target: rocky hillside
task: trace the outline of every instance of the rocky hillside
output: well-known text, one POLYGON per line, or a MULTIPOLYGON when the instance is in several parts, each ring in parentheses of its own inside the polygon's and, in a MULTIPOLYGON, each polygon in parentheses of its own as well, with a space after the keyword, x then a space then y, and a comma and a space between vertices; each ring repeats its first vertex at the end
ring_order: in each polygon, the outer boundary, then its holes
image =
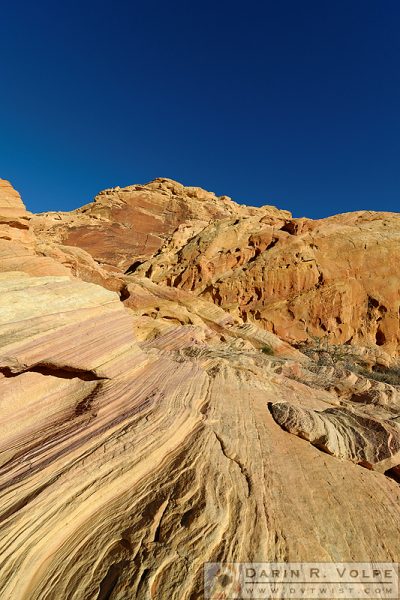
POLYGON ((70 213, 29 214, 12 186, 0 179, 0 554, 1 558, 0 597, 5 600, 110 600, 145 599, 200 600, 203 596, 203 562, 294 561, 400 561, 400 437, 399 294, 400 222, 399 214, 361 212, 316 221, 295 218, 273 207, 249 208, 197 188, 186 188, 172 180, 159 179, 148 184, 104 191, 91 204, 70 213))
POLYGON ((137 268, 136 272, 156 282, 190 291, 226 309, 232 314, 254 323, 293 343, 306 340, 313 336, 326 336, 335 343, 379 346, 391 353, 398 353, 400 341, 399 320, 400 283, 397 266, 400 258, 400 214, 364 212, 350 213, 315 221, 307 219, 290 219, 283 213, 266 208, 255 215, 227 218, 212 222, 191 238, 178 246, 175 239, 168 243, 154 256, 137 268))
MULTIPOLYGON (((120 270, 125 271, 134 261, 149 258, 158 252, 165 242, 169 241, 174 233, 179 239, 179 243, 183 244, 211 221, 234 217, 245 217, 260 213, 262 209, 238 205, 226 196, 218 197, 212 193, 196 187, 185 187, 177 182, 167 179, 157 179, 145 185, 135 185, 124 188, 115 188, 103 191, 90 204, 69 213, 47 213, 35 216, 32 222, 35 230, 41 238, 85 249, 100 264, 111 271, 120 270)), ((291 216, 285 211, 278 211, 270 206, 273 213, 291 216)))
POLYGON ((223 308, 234 316, 257 325, 292 343, 326 335, 334 343, 378 346, 393 355, 398 353, 400 344, 399 315, 400 287, 397 266, 400 256, 400 213, 361 212, 344 214, 322 220, 292 219, 290 213, 268 206, 255 208, 239 205, 226 197, 218 197, 199 188, 187 188, 170 180, 160 179, 145 185, 109 190, 101 193, 93 203, 70 213, 48 213, 32 218, 33 228, 40 239, 86 250, 101 268, 121 275, 126 272, 157 283, 191 292, 223 308))

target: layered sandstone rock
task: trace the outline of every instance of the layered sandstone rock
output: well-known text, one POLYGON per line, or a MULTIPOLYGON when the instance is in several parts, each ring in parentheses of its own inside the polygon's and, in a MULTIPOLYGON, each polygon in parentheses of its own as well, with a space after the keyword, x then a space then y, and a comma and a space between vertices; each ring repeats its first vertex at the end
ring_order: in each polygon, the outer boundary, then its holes
MULTIPOLYGON (((224 342, 235 343, 235 339, 242 348, 246 346, 250 349, 261 349, 267 347, 276 355, 294 358, 301 362, 308 361, 304 355, 271 333, 249 323, 245 323, 239 318, 234 318, 221 308, 202 299, 189 292, 155 284, 147 279, 136 279, 133 284, 127 277, 126 284, 121 294, 121 298, 126 306, 130 308, 137 316, 150 318, 153 329, 153 334, 160 330, 158 326, 162 320, 161 332, 166 330, 165 321, 169 325, 189 325, 198 328, 202 333, 201 337, 203 341, 215 340, 224 342)), ((146 327, 147 335, 151 334, 146 327)))
POLYGON ((177 229, 183 223, 182 229, 174 235, 183 239, 195 234, 212 220, 230 216, 249 215, 257 213, 259 209, 238 205, 226 196, 221 197, 197 187, 186 187, 169 179, 161 178, 144 185, 135 185, 122 188, 117 187, 101 192, 92 203, 69 213, 47 213, 34 217, 33 222, 36 233, 43 239, 54 241, 70 246, 77 246, 87 251, 103 266, 112 271, 124 271, 137 261, 141 261, 155 254, 177 229))
POLYGON ((30 213, 27 212, 25 207, 19 194, 7 180, 0 179, 0 243, 2 248, 9 248, 11 245, 4 242, 12 242, 19 243, 28 248, 33 246, 33 238, 32 234, 29 230, 29 225, 30 213))
POLYGON ((227 310, 236 317, 259 325, 292 343, 327 335, 332 342, 379 346, 393 355, 398 351, 400 341, 399 320, 399 281, 396 271, 400 255, 400 216, 396 213, 357 212, 315 221, 308 219, 292 219, 290 213, 268 206, 255 208, 238 205, 226 197, 218 197, 199 188, 188 188, 171 180, 159 179, 147 184, 107 190, 98 195, 93 203, 69 213, 47 213, 33 217, 33 227, 40 244, 39 251, 60 261, 76 276, 104 285, 109 289, 121 289, 122 272, 195 293, 227 310), (72 251, 65 248, 78 248, 86 253, 83 261, 75 254, 71 264, 72 251), (119 278, 116 285, 113 275, 119 278))
POLYGON ((8 181, 0 179, 0 272, 8 271, 17 269, 31 274, 40 275, 50 274, 59 275, 68 274, 68 270, 50 258, 39 258, 35 251, 36 240, 30 225, 32 215, 26 209, 19 194, 8 181))
POLYGON ((400 281, 397 275, 397 265, 400 259, 400 214, 362 212, 346 214, 318 221, 303 219, 282 221, 282 214, 266 223, 266 217, 259 215, 235 220, 225 219, 209 225, 176 252, 168 246, 156 256, 138 267, 138 275, 145 275, 154 281, 192 291, 228 310, 234 315, 258 324, 290 342, 297 343, 315 336, 328 336, 332 342, 379 346, 393 354, 397 353, 400 344, 399 313, 400 281))
POLYGON ((203 566, 205 562, 332 561, 399 561, 400 507, 400 368, 397 364, 394 316, 399 279, 391 265, 397 255, 398 215, 371 213, 344 215, 321 221, 292 220, 289 214, 272 207, 245 208, 196 188, 185 188, 167 179, 103 194, 93 204, 70 214, 35 216, 34 231, 19 197, 4 183, 0 210, 27 224, 25 244, 6 233, 0 277, 0 598, 7 600, 203 599, 203 566), (357 327, 350 344, 299 344, 311 332, 328 334, 340 343, 339 326, 346 337, 357 327), (158 238, 146 248, 123 219, 124 210, 134 218, 136 204, 142 229, 158 238), (176 223, 177 214, 168 215, 168 206, 187 222, 176 223), (165 220, 164 230, 150 228, 165 220), (295 341, 303 353, 284 340, 295 341), (353 345, 362 341, 370 347, 353 345))
POLYGON ((397 464, 400 460, 400 423, 385 421, 380 421, 376 418, 370 418, 357 412, 343 408, 333 408, 322 411, 306 410, 287 403, 277 403, 272 405, 271 410, 274 419, 286 430, 308 441, 325 452, 341 458, 345 458, 368 468, 392 458, 397 464))
POLYGON ((285 377, 281 367, 298 363, 222 342, 193 343, 193 326, 184 326, 138 345, 134 333, 141 321, 122 305, 117 295, 101 287, 62 277, 29 277, 25 274, 7 273, 0 276, 0 333, 3 344, 0 351, 1 424, 0 512, 1 597, 12 600, 41 600, 45 598, 107 599, 142 598, 166 599, 201 598, 203 594, 203 564, 207 561, 345 561, 398 560, 398 537, 400 533, 399 488, 394 479, 352 463, 354 458, 343 451, 341 460, 282 430, 275 399, 287 406, 298 406, 298 414, 338 415, 349 438, 343 448, 356 448, 358 440, 349 424, 357 422, 338 408, 336 396, 285 377), (275 406, 272 417, 267 404, 275 406))
POLYGON ((91 283, 96 283, 114 291, 119 291, 123 286, 122 279, 112 275, 96 263, 92 256, 81 248, 70 246, 64 246, 55 240, 50 239, 46 241, 37 237, 32 226, 32 221, 35 217, 27 211, 18 192, 7 181, 0 179, 0 272, 19 270, 35 276, 54 275, 67 275, 77 277, 91 283))
POLYGON ((124 286, 124 282, 122 276, 117 273, 111 273, 106 269, 102 268, 93 258, 89 253, 79 247, 69 246, 50 241, 44 242, 36 238, 35 248, 36 254, 47 259, 54 261, 71 275, 89 283, 95 283, 104 287, 109 290, 119 292, 124 286))

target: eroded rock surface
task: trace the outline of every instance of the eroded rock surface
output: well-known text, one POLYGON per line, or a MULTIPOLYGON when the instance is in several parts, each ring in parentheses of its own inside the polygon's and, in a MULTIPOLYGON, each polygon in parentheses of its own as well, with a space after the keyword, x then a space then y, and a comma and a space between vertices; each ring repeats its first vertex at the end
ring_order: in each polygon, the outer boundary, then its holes
POLYGON ((376 464, 393 457, 398 461, 400 457, 400 424, 369 417, 354 410, 349 410, 343 407, 328 409, 321 412, 303 409, 287 403, 276 403, 271 406, 271 412, 276 422, 289 432, 309 441, 317 447, 330 454, 353 461, 369 468, 376 464))
POLYGON ((38 256, 35 249, 37 241, 31 227, 31 220, 32 214, 27 211, 19 194, 8 181, 0 179, 0 272, 17 270, 36 275, 65 275, 70 272, 58 262, 51 258, 38 256))
POLYGON ((50 213, 34 216, 32 221, 42 255, 53 257, 56 249, 59 256, 65 254, 63 262, 70 269, 72 247, 85 250, 85 259, 74 256, 73 274, 114 290, 110 272, 121 277, 125 271, 133 277, 148 278, 154 282, 191 291, 246 321, 255 323, 291 343, 326 335, 335 343, 352 343, 363 346, 376 345, 393 355, 398 353, 400 341, 399 318, 399 301, 400 293, 397 265, 400 259, 400 217, 398 213, 355 212, 314 221, 306 218, 292 219, 290 213, 269 206, 249 207, 237 204, 227 197, 218 197, 200 188, 185 187, 169 179, 158 179, 148 184, 106 190, 97 196, 94 202, 69 213, 50 213))
POLYGON ((8 273, 0 277, 1 323, 0 385, 2 402, 1 515, 2 598, 27 600, 73 596, 77 598, 200 598, 202 593, 202 568, 204 561, 317 560, 397 560, 400 525, 398 484, 389 477, 353 464, 353 456, 340 460, 285 432, 272 418, 266 404, 278 398, 288 406, 297 401, 304 414, 336 413, 353 444, 358 444, 344 412, 329 405, 337 399, 285 377, 281 371, 287 360, 217 340, 204 344, 190 325, 138 344, 134 337, 141 320, 123 306, 117 295, 100 287, 69 279, 8 273))
POLYGON ((142 265, 139 270, 155 281, 193 291, 243 319, 255 322, 290 342, 298 342, 314 336, 327 336, 336 343, 352 343, 365 346, 375 344, 392 353, 397 353, 400 341, 399 322, 399 303, 400 291, 396 265, 400 259, 400 216, 396 213, 379 213, 366 212, 346 214, 318 221, 303 219, 282 221, 275 219, 268 223, 259 215, 237 220, 223 220, 209 225, 177 252, 167 247, 155 257, 142 265))
POLYGON ((211 192, 195 187, 188 187, 169 179, 161 178, 144 185, 135 185, 122 188, 114 188, 101 192, 92 203, 69 213, 47 213, 35 216, 33 222, 36 233, 44 239, 82 248, 92 255, 101 265, 112 271, 120 270, 124 271, 134 264, 154 255, 173 234, 176 243, 181 244, 194 235, 211 221, 226 217, 256 214, 260 209, 238 205, 226 196, 218 197, 211 192))
POLYGON ((165 179, 150 184, 110 192, 80 213, 34 217, 34 226, 20 199, 4 183, 0 190, 0 215, 8 208, 26 225, 24 240, 6 233, 0 281, 0 598, 7 600, 110 600, 143 599, 200 600, 203 596, 203 566, 204 562, 333 561, 399 561, 400 507, 400 373, 396 353, 396 330, 392 329, 398 271, 378 275, 380 287, 363 272, 368 264, 371 274, 389 264, 397 252, 396 215, 364 214, 339 216, 323 222, 291 219, 289 214, 270 207, 249 210, 195 188, 185 188, 165 179), (352 306, 336 305, 347 332, 359 322, 351 344, 341 345, 340 334, 330 329, 338 344, 300 345, 305 336, 300 314, 318 334, 331 306, 317 295, 344 287, 370 297, 368 320, 352 306), (129 226, 109 233, 116 197, 132 216, 137 201, 144 229, 157 238, 158 255, 151 257, 129 226), (190 219, 177 225, 170 220, 161 232, 142 216, 159 209, 157 221, 164 222, 166 205, 181 211, 185 199, 190 219), (299 298, 290 337, 284 330, 289 298, 299 298), (354 345, 375 336, 377 326, 386 332, 384 344, 354 345), (256 316, 246 299, 253 284, 262 316, 256 316), (98 233, 83 248, 85 218, 98 233), (310 244, 320 247, 343 249, 329 261, 310 244), (127 256, 134 245, 142 263, 133 267, 127 256), (124 240, 111 261, 112 247, 117 239, 124 240), (318 269, 324 273, 318 288, 313 284, 318 269), (361 248, 372 243, 368 263, 361 248), (133 273, 122 273, 127 264, 133 273))

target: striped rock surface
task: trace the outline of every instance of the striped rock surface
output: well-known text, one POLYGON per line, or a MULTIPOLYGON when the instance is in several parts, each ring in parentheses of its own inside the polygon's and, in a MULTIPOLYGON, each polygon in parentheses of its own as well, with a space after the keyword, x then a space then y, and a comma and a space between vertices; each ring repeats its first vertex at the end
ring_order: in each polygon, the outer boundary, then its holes
POLYGON ((321 414, 340 405, 341 399, 335 392, 301 383, 284 371, 306 368, 294 358, 264 355, 248 341, 242 349, 228 339, 195 339, 200 326, 172 324, 156 337, 142 338, 140 331, 143 317, 124 307, 116 293, 66 277, 36 277, 11 272, 0 275, 0 421, 2 430, 0 438, 0 598, 7 600, 54 600, 199 599, 203 597, 203 564, 207 561, 399 561, 400 488, 392 478, 321 450, 283 428, 271 414, 271 406, 278 402, 321 414))

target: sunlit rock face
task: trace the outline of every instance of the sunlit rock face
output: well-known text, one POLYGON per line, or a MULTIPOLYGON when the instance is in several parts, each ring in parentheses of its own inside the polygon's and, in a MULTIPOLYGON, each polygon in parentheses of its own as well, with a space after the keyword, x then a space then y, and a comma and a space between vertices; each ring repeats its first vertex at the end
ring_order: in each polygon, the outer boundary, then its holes
POLYGON ((35 234, 34 222, 37 217, 26 210, 25 206, 19 194, 8 181, 0 179, 0 272, 18 270, 35 276, 52 275, 62 275, 75 276, 89 282, 96 283, 114 291, 119 291, 124 283, 117 277, 113 277, 96 262, 91 255, 81 248, 72 246, 65 246, 43 234, 43 239, 35 234))
POLYGON ((260 209, 238 205, 226 196, 218 197, 211 192, 195 187, 186 187, 175 181, 160 178, 144 185, 135 185, 122 188, 113 188, 101 192, 92 203, 69 213, 46 213, 34 217, 33 222, 35 230, 42 238, 62 243, 69 246, 77 246, 87 251, 103 266, 112 271, 120 270, 124 271, 136 261, 153 256, 172 235, 180 225, 184 225, 183 238, 195 234, 212 220, 233 216, 256 214, 260 209))
POLYGON ((0 214, 27 228, 2 222, 5 227, 22 230, 26 238, 2 228, 0 236, 0 473, 0 598, 7 600, 53 600, 202 599, 204 562, 333 561, 400 561, 400 382, 394 314, 399 279, 393 263, 397 248, 398 215, 360 212, 319 221, 297 220, 273 207, 245 208, 197 188, 186 188, 167 179, 101 194, 93 204, 73 212, 31 217, 10 185, 0 182, 0 214), (121 228, 123 209, 127 205, 147 232, 160 240, 156 250, 143 250, 143 238, 132 228, 121 228), (118 198, 125 195, 133 200, 122 200, 116 238, 110 229, 118 198), (85 238, 83 224, 98 220, 97 236, 85 238), (300 343, 311 333, 319 336, 311 348, 300 343))
POLYGON ((7 180, 0 179, 0 243, 2 248, 7 248, 11 245, 4 242, 12 242, 19 243, 27 247, 31 247, 33 243, 33 237, 29 230, 29 220, 30 216, 25 207, 19 194, 7 180))
POLYGON ((8 181, 0 179, 0 272, 17 270, 36 275, 52 274, 56 275, 68 274, 67 270, 59 263, 54 261, 50 258, 39 257, 35 251, 36 239, 31 226, 31 220, 32 214, 27 211, 19 194, 8 181))
POLYGON ((400 216, 396 213, 359 212, 340 215, 317 221, 298 219, 282 221, 277 214, 268 219, 260 215, 233 220, 225 219, 212 223, 176 251, 171 242, 156 256, 139 267, 138 272, 146 275, 154 281, 190 290, 245 320, 254 322, 293 343, 316 336, 326 336, 336 343, 353 343, 361 345, 377 345, 392 353, 398 353, 400 340, 399 323, 400 282, 396 266, 400 260, 400 216))
POLYGON ((115 290, 121 290, 121 277, 125 272, 169 286, 191 291, 220 306, 246 321, 253 322, 292 343, 318 336, 326 336, 335 343, 374 344, 392 354, 397 353, 400 341, 399 322, 399 281, 396 268, 400 257, 400 216, 396 213, 379 213, 368 211, 344 214, 320 220, 292 219, 290 213, 268 206, 255 208, 237 204, 227 197, 219 197, 200 188, 186 187, 169 179, 158 179, 150 183, 106 190, 98 195, 94 202, 69 213, 49 213, 33 216, 32 223, 43 256, 64 256, 63 264, 77 276, 115 290), (118 285, 110 274, 119 276, 118 285), (84 258, 77 255, 84 251, 84 258))

